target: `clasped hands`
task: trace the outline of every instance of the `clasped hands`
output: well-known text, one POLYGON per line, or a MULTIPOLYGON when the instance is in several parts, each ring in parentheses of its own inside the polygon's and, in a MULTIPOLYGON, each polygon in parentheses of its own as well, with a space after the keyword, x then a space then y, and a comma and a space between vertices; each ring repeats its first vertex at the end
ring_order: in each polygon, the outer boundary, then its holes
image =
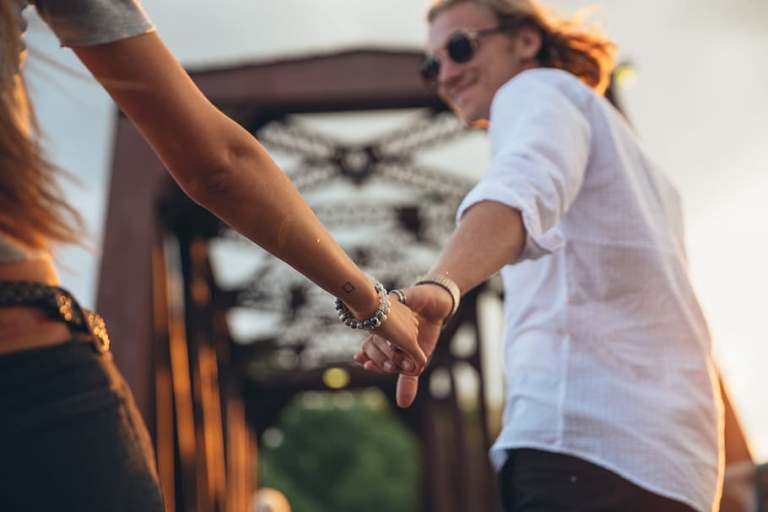
POLYGON ((414 402, 418 390, 419 376, 424 369, 436 346, 444 320, 448 317, 452 310, 453 300, 450 294, 439 286, 427 283, 414 286, 405 290, 405 304, 401 303, 395 294, 389 294, 392 305, 389 317, 385 323, 364 339, 360 352, 354 355, 354 360, 372 373, 398 375, 396 398, 399 407, 408 407, 414 402))

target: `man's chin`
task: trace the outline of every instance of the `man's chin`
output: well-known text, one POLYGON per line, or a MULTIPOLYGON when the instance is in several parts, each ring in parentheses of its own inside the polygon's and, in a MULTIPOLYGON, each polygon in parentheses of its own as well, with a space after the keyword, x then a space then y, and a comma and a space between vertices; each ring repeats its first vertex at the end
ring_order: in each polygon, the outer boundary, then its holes
POLYGON ((456 103, 449 100, 448 104, 454 112, 462 121, 462 122, 468 126, 476 128, 484 128, 488 126, 488 116, 480 113, 477 109, 467 108, 463 108, 456 103))
POLYGON ((471 126, 475 119, 471 112, 464 110, 454 103, 449 103, 449 105, 453 111, 456 116, 466 125, 471 126))
POLYGON ((467 122, 467 125, 473 128, 480 129, 486 129, 489 127, 490 123, 488 119, 484 118, 480 118, 470 122, 467 122))
POLYGON ((489 123, 487 116, 480 115, 474 112, 467 112, 459 109, 455 109, 455 111, 464 124, 470 127, 475 128, 486 128, 489 123))

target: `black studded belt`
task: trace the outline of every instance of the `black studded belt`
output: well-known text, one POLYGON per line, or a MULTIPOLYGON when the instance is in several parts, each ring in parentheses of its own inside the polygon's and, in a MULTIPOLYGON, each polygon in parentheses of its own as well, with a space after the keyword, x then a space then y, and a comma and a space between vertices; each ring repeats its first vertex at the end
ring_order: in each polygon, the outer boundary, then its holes
POLYGON ((67 324, 73 334, 85 334, 92 340, 96 351, 103 353, 109 350, 110 342, 104 321, 98 314, 81 307, 72 295, 62 288, 34 282, 20 281, 0 281, 0 307, 6 307, 25 306, 38 308, 54 320, 58 320, 67 324))

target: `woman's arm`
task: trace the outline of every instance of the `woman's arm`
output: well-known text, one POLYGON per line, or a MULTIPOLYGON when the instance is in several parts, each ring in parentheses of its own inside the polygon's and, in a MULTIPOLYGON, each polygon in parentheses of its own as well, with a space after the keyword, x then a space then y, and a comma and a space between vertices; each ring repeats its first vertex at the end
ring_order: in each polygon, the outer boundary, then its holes
MULTIPOLYGON (((359 318, 369 316, 377 307, 378 299, 371 282, 332 238, 292 184, 254 137, 209 102, 154 31, 142 35, 102 45, 72 48, 76 54, 136 126, 186 193, 238 231, 309 278, 331 294, 342 299, 359 318)), ((396 336, 392 340, 422 363, 425 359, 415 342, 416 320, 405 307, 394 303, 391 318, 380 329, 396 336)))
POLYGON ((333 240, 287 178, 262 147, 248 132, 222 113, 207 100, 155 32, 103 45, 72 48, 140 131, 187 194, 247 237, 317 282, 320 286, 358 310, 374 310, 377 299, 367 279, 333 240), (348 282, 355 288, 351 294, 343 290, 348 282))

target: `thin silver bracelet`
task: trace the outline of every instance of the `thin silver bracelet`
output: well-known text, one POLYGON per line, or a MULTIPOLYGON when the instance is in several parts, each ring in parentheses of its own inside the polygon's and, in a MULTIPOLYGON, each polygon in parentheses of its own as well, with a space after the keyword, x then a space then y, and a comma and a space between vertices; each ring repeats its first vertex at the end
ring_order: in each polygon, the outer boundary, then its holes
POLYGON ((388 317, 391 308, 391 304, 386 289, 379 281, 375 281, 374 287, 379 297, 379 302, 377 310, 368 318, 363 320, 356 319, 348 307, 342 300, 337 298, 335 303, 338 314, 338 318, 347 326, 354 329, 360 329, 373 330, 381 326, 388 317))

